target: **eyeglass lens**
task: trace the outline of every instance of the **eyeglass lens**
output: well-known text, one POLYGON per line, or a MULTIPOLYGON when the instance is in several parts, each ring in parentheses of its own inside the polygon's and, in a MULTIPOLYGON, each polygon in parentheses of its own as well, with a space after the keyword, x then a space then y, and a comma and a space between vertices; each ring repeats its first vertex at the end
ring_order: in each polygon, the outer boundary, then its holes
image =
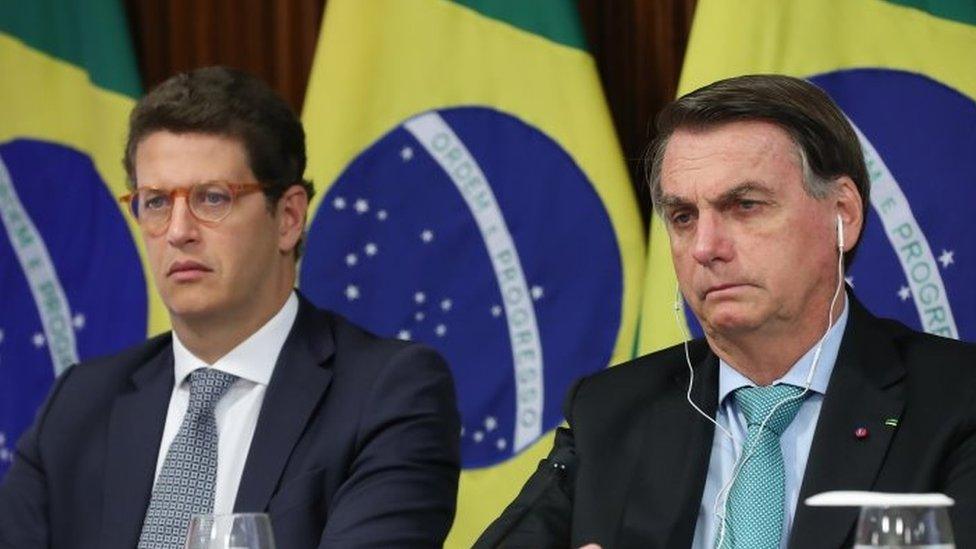
POLYGON ((233 200, 233 193, 227 185, 219 182, 196 184, 187 189, 162 190, 147 188, 137 189, 132 198, 131 207, 133 215, 145 226, 150 229, 157 229, 169 222, 176 196, 183 194, 187 195, 187 203, 192 214, 202 221, 214 222, 222 220, 230 211, 233 200))

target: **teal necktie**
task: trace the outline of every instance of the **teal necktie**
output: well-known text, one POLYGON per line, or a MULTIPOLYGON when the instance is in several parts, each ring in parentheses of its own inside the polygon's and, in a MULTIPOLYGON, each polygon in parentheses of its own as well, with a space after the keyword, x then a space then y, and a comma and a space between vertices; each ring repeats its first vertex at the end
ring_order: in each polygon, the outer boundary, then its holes
POLYGON ((730 489, 727 501, 724 538, 720 526, 716 541, 722 540, 720 549, 773 549, 779 547, 784 526, 785 508, 785 472, 780 437, 795 417, 804 399, 798 397, 805 392, 802 388, 790 385, 775 385, 766 387, 744 387, 735 391, 732 396, 747 421, 748 434, 739 459, 739 473, 730 489))

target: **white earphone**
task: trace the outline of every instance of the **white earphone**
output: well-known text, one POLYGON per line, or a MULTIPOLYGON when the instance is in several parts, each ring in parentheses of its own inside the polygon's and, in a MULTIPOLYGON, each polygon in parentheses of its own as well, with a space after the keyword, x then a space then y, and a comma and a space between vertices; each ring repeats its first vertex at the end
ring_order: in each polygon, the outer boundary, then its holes
POLYGON ((837 232, 837 243, 839 252, 843 255, 844 249, 844 241, 843 222, 840 214, 838 212, 837 217, 837 224, 836 228, 837 232))

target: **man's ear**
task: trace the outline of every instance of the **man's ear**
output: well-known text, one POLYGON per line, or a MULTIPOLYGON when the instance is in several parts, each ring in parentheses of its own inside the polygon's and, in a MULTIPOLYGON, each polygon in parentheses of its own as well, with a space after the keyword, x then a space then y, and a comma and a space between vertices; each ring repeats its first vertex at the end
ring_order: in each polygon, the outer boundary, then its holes
POLYGON ((300 185, 293 185, 287 189, 277 202, 276 216, 278 225, 279 251, 291 253, 297 245, 304 232, 305 224, 308 208, 308 196, 304 188, 300 185))
POLYGON ((863 215, 863 200, 855 184, 851 178, 845 175, 838 178, 834 196, 836 203, 837 212, 843 223, 844 251, 850 251, 856 244, 860 238, 864 222, 863 215))

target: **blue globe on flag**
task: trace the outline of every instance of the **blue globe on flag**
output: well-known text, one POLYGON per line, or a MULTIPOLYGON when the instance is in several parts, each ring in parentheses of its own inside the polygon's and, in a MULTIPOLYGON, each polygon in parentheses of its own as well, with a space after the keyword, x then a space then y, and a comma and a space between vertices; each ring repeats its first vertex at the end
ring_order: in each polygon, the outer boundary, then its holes
POLYGON ((136 247, 117 204, 86 154, 59 144, 27 139, 19 139, 0 144, 0 242, 0 356, 0 478, 10 465, 15 442, 32 421, 56 375, 79 360, 114 352, 145 339, 147 320, 146 284, 136 247))
POLYGON ((328 190, 310 226, 307 250, 301 264, 300 287, 316 304, 336 311, 379 334, 424 342, 446 357, 454 373, 462 416, 462 460, 465 468, 493 466, 517 454, 562 420, 561 403, 573 380, 608 365, 620 324, 623 285, 620 252, 610 219, 595 189, 570 156, 554 140, 519 119, 488 107, 459 107, 422 113, 394 128, 354 159, 328 190))
POLYGON ((846 276, 855 293, 875 315, 898 320, 915 329, 957 339, 976 341, 976 264, 976 241, 972 237, 976 188, 973 184, 976 167, 976 101, 924 75, 886 69, 859 69, 832 72, 810 78, 836 101, 855 126, 859 134, 871 182, 871 205, 860 248, 846 276))

